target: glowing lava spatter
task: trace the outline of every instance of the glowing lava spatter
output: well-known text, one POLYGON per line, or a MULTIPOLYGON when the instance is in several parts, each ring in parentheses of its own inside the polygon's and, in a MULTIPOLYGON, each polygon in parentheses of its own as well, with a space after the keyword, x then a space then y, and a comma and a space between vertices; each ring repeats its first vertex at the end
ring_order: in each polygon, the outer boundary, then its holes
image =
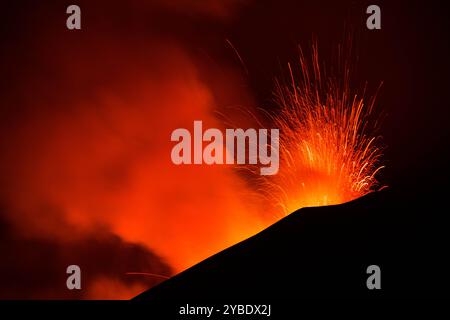
POLYGON ((311 61, 308 61, 300 50, 300 67, 302 76, 296 80, 290 64, 289 69, 291 78, 288 84, 277 82, 275 92, 276 101, 279 109, 273 117, 274 127, 280 128, 280 170, 277 176, 266 178, 263 184, 270 195, 282 208, 288 214, 302 207, 337 204, 352 200, 378 188, 376 176, 381 168, 380 159, 382 153, 378 137, 374 135, 369 119, 374 105, 374 97, 365 102, 364 94, 359 96, 351 90, 348 64, 345 65, 342 77, 325 77, 325 70, 319 64, 317 46, 313 45, 311 61))

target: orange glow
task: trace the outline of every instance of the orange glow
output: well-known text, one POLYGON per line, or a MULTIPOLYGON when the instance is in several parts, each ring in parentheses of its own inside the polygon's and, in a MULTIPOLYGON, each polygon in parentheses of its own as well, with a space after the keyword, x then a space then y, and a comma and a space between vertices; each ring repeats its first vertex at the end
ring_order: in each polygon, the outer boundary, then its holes
POLYGON ((283 85, 278 82, 275 92, 280 111, 274 116, 275 127, 280 128, 280 171, 278 175, 267 179, 265 183, 269 190, 269 197, 281 206, 286 214, 303 207, 338 204, 352 200, 374 190, 378 185, 376 175, 381 168, 380 163, 381 152, 378 141, 370 126, 370 118, 374 103, 374 98, 367 105, 363 96, 359 96, 350 89, 349 80, 349 69, 346 64, 344 78, 340 81, 332 77, 325 77, 325 72, 319 62, 317 46, 313 46, 311 62, 300 52, 300 65, 302 76, 301 80, 295 80, 291 66, 289 65, 291 80, 290 85, 283 85))
MULTIPOLYGON (((259 209, 244 196, 250 191, 247 185, 229 166, 175 166, 169 157, 173 144, 170 140, 171 132, 176 128, 189 127, 195 119, 202 119, 206 126, 220 128, 224 125, 213 115, 220 105, 215 96, 218 92, 229 100, 244 101, 252 100, 247 92, 232 84, 238 76, 231 70, 214 76, 214 70, 209 72, 222 86, 208 84, 202 79, 198 69, 200 62, 190 57, 184 49, 176 45, 160 43, 149 43, 132 52, 123 49, 124 45, 106 41, 93 47, 64 50, 54 55, 59 58, 44 62, 60 71, 59 90, 50 93, 57 98, 47 100, 46 82, 32 79, 23 86, 35 89, 30 109, 23 108, 19 126, 13 127, 6 138, 2 140, 2 150, 9 150, 1 160, 0 174, 9 188, 1 191, 9 210, 9 219, 27 238, 46 239, 60 243, 83 238, 85 234, 95 234, 99 230, 108 230, 125 241, 142 245, 169 264, 175 274, 261 230, 265 225, 258 215, 259 209), (102 60, 100 52, 113 52, 114 62, 124 64, 112 72, 109 63, 96 63, 102 60), (90 57, 73 61, 72 55, 90 57), (80 87, 72 89, 74 82, 80 87)), ((86 298, 130 298, 149 287, 139 285, 129 285, 114 277, 104 276, 87 287, 86 298)), ((140 264, 127 271, 140 272, 153 272, 140 264)))
MULTIPOLYGON (((280 128, 280 171, 276 176, 268 176, 263 188, 259 189, 231 166, 210 166, 206 165, 176 166, 171 162, 170 155, 173 144, 169 138, 174 129, 190 127, 194 120, 201 119, 206 127, 225 129, 225 124, 215 115, 220 114, 237 127, 254 127, 254 120, 236 113, 227 106, 244 105, 249 114, 254 113, 252 95, 242 83, 239 72, 227 64, 217 66, 180 41, 157 36, 149 32, 143 41, 138 37, 116 37, 118 33, 101 24, 100 28, 67 41, 58 43, 67 36, 64 30, 36 36, 36 47, 32 47, 34 65, 47 72, 32 72, 21 81, 20 92, 24 96, 7 110, 21 110, 8 116, 0 144, 3 153, 0 162, 0 175, 4 186, 0 193, 8 220, 22 237, 64 244, 91 238, 105 231, 113 234, 125 242, 141 245, 171 267, 173 273, 177 273, 226 248, 256 233, 275 221, 273 204, 280 204, 286 214, 303 206, 331 204, 346 201, 367 193, 375 187, 380 151, 374 138, 366 134, 365 121, 372 106, 367 107, 361 98, 353 97, 345 80, 342 84, 321 78, 317 56, 314 56, 314 71, 311 75, 302 58, 303 81, 289 86, 278 86, 277 91, 280 110, 270 128, 280 128)), ((120 275, 100 273, 83 291, 84 298, 129 298, 148 288, 145 284, 123 282, 120 275)), ((226 17, 236 1, 230 0, 224 5, 207 7, 216 15, 226 17)), ((127 271, 136 273, 134 279, 160 270, 147 270, 148 264, 140 264, 127 271)), ((83 264, 83 261, 72 261, 72 254, 67 252, 67 262, 83 264)), ((180 7, 195 0, 177 1, 180 7)))

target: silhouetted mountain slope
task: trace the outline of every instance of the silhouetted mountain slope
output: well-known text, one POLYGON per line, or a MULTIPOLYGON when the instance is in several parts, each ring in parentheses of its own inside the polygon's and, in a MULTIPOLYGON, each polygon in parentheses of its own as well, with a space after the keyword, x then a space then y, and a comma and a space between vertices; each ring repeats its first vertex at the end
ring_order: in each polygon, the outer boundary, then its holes
POLYGON ((341 205, 300 209, 256 235, 213 256, 138 296, 135 300, 164 301, 212 301, 223 302, 235 299, 245 299, 269 301, 273 299, 292 299, 314 297, 403 297, 434 296, 444 294, 446 277, 445 248, 442 238, 429 232, 425 232, 427 216, 423 208, 419 215, 412 214, 414 205, 408 206, 390 190, 370 194, 351 202, 341 205), (368 290, 366 284, 367 277, 366 268, 373 264, 381 267, 381 290, 368 290))

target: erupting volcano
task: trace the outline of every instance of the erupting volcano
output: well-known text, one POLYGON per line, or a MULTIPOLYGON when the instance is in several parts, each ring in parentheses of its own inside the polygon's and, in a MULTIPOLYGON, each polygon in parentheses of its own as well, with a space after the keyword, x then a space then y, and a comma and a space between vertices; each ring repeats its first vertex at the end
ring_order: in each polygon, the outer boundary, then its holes
POLYGON ((286 215, 302 207, 338 204, 358 198, 379 187, 376 175, 383 166, 379 163, 383 152, 378 138, 375 134, 376 126, 370 122, 374 107, 375 96, 365 101, 364 93, 359 95, 350 87, 350 63, 345 62, 342 76, 327 76, 327 71, 319 61, 317 45, 313 45, 311 59, 307 59, 300 49, 300 63, 301 75, 297 80, 289 63, 290 85, 276 81, 275 96, 279 111, 272 117, 276 127, 280 129, 280 174, 262 180, 263 187, 269 198, 282 207, 286 215))
MULTIPOLYGON (((290 213, 301 207, 346 202, 376 189, 381 153, 378 140, 368 123, 373 103, 355 94, 350 85, 348 68, 332 77, 326 75, 314 46, 312 59, 300 58, 300 77, 293 76, 287 84, 276 83, 276 110, 263 103, 256 92, 270 96, 274 86, 271 77, 278 72, 268 67, 262 70, 269 75, 267 83, 252 83, 261 80, 255 67, 244 65, 244 61, 255 61, 238 35, 217 33, 222 26, 233 22, 228 17, 239 9, 233 5, 213 6, 193 20, 191 1, 177 1, 180 10, 161 4, 134 3, 117 5, 85 4, 82 8, 92 17, 126 15, 125 21, 152 21, 155 25, 138 24, 122 25, 113 20, 91 19, 85 31, 67 33, 64 25, 60 29, 61 11, 59 6, 28 4, 29 10, 15 6, 14 14, 27 22, 26 32, 6 46, 7 61, 4 79, 9 79, 2 96, 0 175, 3 179, 0 194, 0 225, 4 254, 14 260, 0 266, 3 297, 76 298, 128 298, 164 279, 187 269, 205 259, 258 233, 279 220, 279 215, 290 213), (192 163, 176 164, 171 157, 174 145, 170 135, 178 129, 193 128, 186 147, 194 143, 192 163), (83 291, 66 291, 66 266, 79 265, 83 273, 83 291), (28 263, 37 251, 45 262, 39 266, 51 277, 33 271, 28 263), (49 26, 35 30, 43 14, 22 15, 22 13, 48 11, 49 26), (216 18, 223 22, 208 31, 203 24, 216 18), (196 121, 201 121, 207 137, 195 133, 196 121), (236 143, 227 145, 227 131, 236 135, 236 143), (263 127, 258 119, 269 112, 272 116, 263 127), (244 176, 240 170, 243 165, 252 172, 244 176), (196 149, 204 152, 195 162, 196 149), (249 136, 255 136, 255 143, 247 142, 249 136), (265 110, 258 114, 257 106, 263 106, 265 110), (262 169, 272 169, 266 177, 262 169), (242 57, 235 48, 243 49, 242 57)), ((284 50, 277 48, 266 55, 266 63, 284 50)))
MULTIPOLYGON (((442 4, 425 5, 403 1, 385 1, 373 6, 364 1, 228 0, 183 0, 77 1, 77 6, 45 1, 4 1, 1 24, 0 157, 0 299, 129 299, 151 288, 149 296, 183 305, 219 298, 216 302, 269 303, 273 300, 307 298, 329 293, 334 297, 393 296, 423 292, 447 295, 446 288, 448 225, 441 203, 446 199, 450 152, 449 111, 446 94, 449 86, 447 16, 442 4), (366 286, 372 264, 381 269, 381 291, 366 286)), ((298 315, 299 303, 289 303, 298 315)), ((274 305, 273 314, 283 311, 274 305)))

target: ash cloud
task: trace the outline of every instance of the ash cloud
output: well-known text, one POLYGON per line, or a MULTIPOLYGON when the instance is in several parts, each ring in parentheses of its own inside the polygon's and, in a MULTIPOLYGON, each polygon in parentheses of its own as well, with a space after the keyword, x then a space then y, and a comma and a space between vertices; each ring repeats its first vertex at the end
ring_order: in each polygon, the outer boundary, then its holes
POLYGON ((1 269, 5 278, 0 283, 0 295, 5 298, 128 298, 156 283, 154 279, 135 279, 123 274, 129 270, 163 274, 180 271, 261 229, 263 225, 250 202, 241 195, 249 193, 246 182, 226 168, 175 167, 170 160, 170 133, 174 128, 187 127, 197 118, 210 127, 224 127, 213 114, 224 105, 253 105, 253 99, 242 84, 239 67, 197 51, 199 44, 208 45, 196 33, 203 19, 219 17, 223 24, 238 6, 236 1, 213 1, 202 7, 192 1, 178 1, 166 6, 161 1, 120 3, 79 1, 82 12, 82 31, 65 30, 65 7, 58 1, 43 3, 24 1, 9 4, 9 15, 2 22, 7 29, 2 46, 2 60, 0 138, 0 202, 3 206, 2 258, 1 269), (79 264, 85 275, 85 290, 80 293, 67 293, 65 287, 67 264, 79 264))

